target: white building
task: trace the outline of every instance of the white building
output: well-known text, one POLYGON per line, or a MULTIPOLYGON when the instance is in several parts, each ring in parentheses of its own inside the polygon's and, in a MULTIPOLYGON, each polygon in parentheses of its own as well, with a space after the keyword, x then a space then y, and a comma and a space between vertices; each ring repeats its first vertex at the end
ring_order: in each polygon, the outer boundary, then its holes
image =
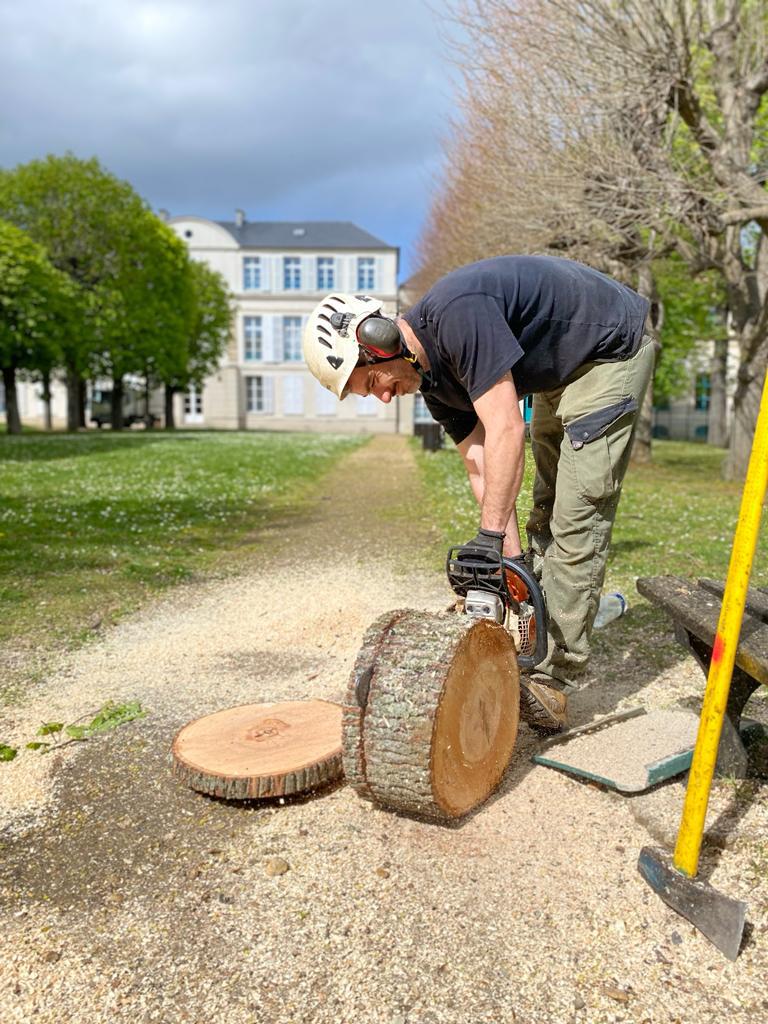
POLYGON ((235 298, 236 312, 232 337, 218 371, 206 380, 201 394, 188 394, 179 410, 179 424, 198 424, 213 428, 299 430, 346 432, 413 432, 413 399, 400 399, 386 406, 374 399, 351 396, 341 403, 311 377, 302 360, 302 330, 310 312, 323 296, 334 290, 375 295, 384 300, 387 312, 397 313, 398 250, 349 222, 248 222, 239 210, 234 222, 219 222, 191 216, 170 217, 167 224, 185 241, 193 258, 201 260, 220 273, 235 298))
MULTIPOLYGON (((414 432, 414 396, 399 397, 387 406, 372 398, 348 397, 343 403, 315 381, 306 369, 302 355, 302 331, 308 315, 322 297, 334 290, 380 296, 389 314, 398 312, 397 281, 399 250, 349 222, 248 222, 239 210, 233 222, 219 222, 192 216, 166 217, 167 223, 187 245, 192 258, 203 261, 221 274, 234 297, 236 310, 230 342, 216 372, 206 379, 202 389, 177 397, 174 411, 177 425, 228 429, 297 430, 340 432, 414 432)), ((18 381, 17 392, 22 421, 29 426, 43 426, 44 409, 38 385, 18 381)), ((66 421, 66 395, 62 382, 54 381, 52 406, 54 427, 63 427, 66 421)), ((0 423, 4 418, 4 398, 0 381, 0 423)))

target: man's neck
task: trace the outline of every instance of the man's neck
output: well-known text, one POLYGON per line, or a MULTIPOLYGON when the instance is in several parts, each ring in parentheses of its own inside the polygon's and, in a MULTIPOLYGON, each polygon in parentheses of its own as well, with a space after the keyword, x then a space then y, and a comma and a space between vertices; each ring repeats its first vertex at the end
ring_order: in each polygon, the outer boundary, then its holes
POLYGON ((423 371, 427 371, 431 368, 428 357, 422 345, 416 336, 414 331, 405 319, 401 317, 396 321, 407 347, 416 358, 423 371))

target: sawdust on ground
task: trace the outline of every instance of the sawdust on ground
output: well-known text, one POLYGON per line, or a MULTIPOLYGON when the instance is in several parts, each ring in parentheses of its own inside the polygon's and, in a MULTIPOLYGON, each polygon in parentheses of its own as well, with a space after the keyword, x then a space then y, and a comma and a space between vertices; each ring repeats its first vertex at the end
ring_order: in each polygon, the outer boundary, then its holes
MULTIPOLYGON (((752 1022, 768 1015, 768 875, 766 787, 756 782, 719 784, 713 799, 713 838, 701 869, 720 890, 749 902, 750 933, 740 958, 731 964, 649 890, 634 868, 641 845, 666 836, 681 807, 682 785, 673 782, 644 798, 623 798, 529 762, 540 741, 523 726, 507 779, 488 804, 455 828, 430 825, 371 807, 345 785, 310 798, 247 805, 218 802, 186 790, 169 774, 168 749, 175 731, 191 718, 238 703, 313 697, 339 699, 364 630, 377 615, 396 606, 442 610, 451 598, 440 572, 425 567, 420 554, 433 540, 411 452, 401 438, 379 438, 347 458, 319 485, 313 510, 302 524, 264 535, 264 557, 234 578, 180 589, 74 654, 62 658, 24 705, 2 713, 4 741, 27 739, 41 719, 72 720, 111 700, 140 699, 152 714, 97 740, 45 757, 26 754, 1 767, 0 996, 4 1021, 271 1024, 417 1024, 503 1022, 752 1022), (290 865, 283 875, 266 874, 276 857, 290 865)), ((571 700, 574 725, 639 702, 650 708, 697 704, 702 690, 701 671, 666 636, 649 644, 640 608, 606 630, 593 662, 590 684, 571 700)))

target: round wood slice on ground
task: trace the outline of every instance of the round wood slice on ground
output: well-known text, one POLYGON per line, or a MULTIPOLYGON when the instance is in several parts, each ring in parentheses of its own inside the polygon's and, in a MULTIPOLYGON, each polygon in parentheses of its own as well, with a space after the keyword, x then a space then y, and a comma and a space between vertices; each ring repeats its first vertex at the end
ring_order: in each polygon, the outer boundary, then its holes
POLYGON ((519 718, 519 672, 513 639, 502 626, 488 620, 475 621, 463 615, 398 610, 380 617, 367 631, 348 684, 343 717, 343 759, 345 775, 358 794, 393 809, 441 821, 457 819, 484 801, 497 787, 510 760, 516 740, 519 718))
POLYGON ((294 794, 314 789, 342 777, 341 734, 342 709, 338 704, 319 700, 244 705, 220 711, 191 722, 176 734, 171 750, 175 774, 191 788, 207 794, 228 799, 264 798, 294 794))

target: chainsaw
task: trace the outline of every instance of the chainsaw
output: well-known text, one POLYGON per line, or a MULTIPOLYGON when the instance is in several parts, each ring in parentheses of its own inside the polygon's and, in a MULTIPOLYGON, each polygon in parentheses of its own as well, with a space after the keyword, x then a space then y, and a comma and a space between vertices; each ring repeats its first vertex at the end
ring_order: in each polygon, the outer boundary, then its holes
POLYGON ((544 595, 536 578, 523 561, 490 554, 488 558, 458 558, 460 547, 452 547, 447 554, 446 569, 449 583, 456 594, 464 599, 464 613, 475 619, 490 619, 504 625, 513 635, 518 652, 518 664, 523 669, 531 669, 543 661, 547 651, 547 613, 544 595))

